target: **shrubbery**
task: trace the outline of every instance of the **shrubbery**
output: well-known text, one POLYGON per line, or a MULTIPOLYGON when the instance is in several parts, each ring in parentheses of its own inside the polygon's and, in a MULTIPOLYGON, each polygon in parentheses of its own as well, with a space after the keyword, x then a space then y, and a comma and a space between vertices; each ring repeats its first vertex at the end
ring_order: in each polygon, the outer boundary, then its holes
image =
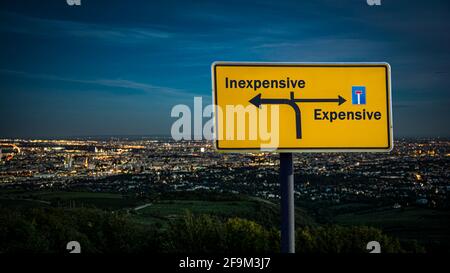
POLYGON ((223 222, 217 218, 206 215, 194 216, 188 213, 183 220, 173 223, 170 227, 167 233, 167 243, 165 248, 168 252, 203 253, 251 253, 274 252, 279 251, 279 235, 277 230, 267 230, 260 225, 252 221, 238 218, 231 218, 223 222))
MULTIPOLYGON (((213 216, 185 214, 185 218, 173 221, 165 228, 139 224, 134 221, 125 213, 115 213, 92 209, 65 209, 48 208, 44 209, 0 209, 0 253, 66 253, 66 242, 74 240, 80 242, 83 253, 144 253, 155 252, 178 253, 274 253, 279 252, 280 235, 278 230, 264 227, 252 221, 239 218, 221 219, 213 216)), ((365 247, 367 242, 375 240, 381 243, 383 252, 402 252, 406 251, 398 241, 385 235, 378 229, 362 227, 323 226, 325 227, 306 227, 297 229, 296 234, 297 253, 343 253, 366 252, 365 247)), ((421 251, 420 247, 410 244, 407 251, 421 251)))
POLYGON ((383 234, 380 230, 373 228, 361 226, 351 227, 345 227, 333 225, 323 227, 298 229, 296 233, 296 253, 367 253, 366 244, 371 241, 378 241, 382 247, 382 253, 395 253, 404 252, 398 240, 383 234))

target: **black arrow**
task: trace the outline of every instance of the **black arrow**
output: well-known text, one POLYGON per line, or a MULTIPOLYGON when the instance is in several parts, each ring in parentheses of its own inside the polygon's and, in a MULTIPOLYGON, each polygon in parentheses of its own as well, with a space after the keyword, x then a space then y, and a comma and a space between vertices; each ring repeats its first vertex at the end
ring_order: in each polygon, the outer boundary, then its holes
POLYGON ((316 99, 312 98, 294 99, 294 92, 290 92, 290 99, 266 98, 261 98, 261 93, 252 98, 249 102, 255 106, 259 108, 263 104, 285 104, 291 106, 295 112, 296 118, 296 135, 297 139, 302 139, 301 120, 301 112, 299 106, 295 103, 309 103, 313 102, 322 103, 338 103, 339 106, 347 101, 346 99, 339 95, 337 99, 328 98, 316 99))
POLYGON ((252 104, 259 108, 260 108, 261 104, 288 104, 292 102, 288 99, 263 99, 261 98, 261 94, 258 94, 249 101, 252 104))
POLYGON ((340 105, 344 103, 345 101, 346 103, 346 99, 339 95, 337 99, 325 99, 327 98, 321 99, 294 99, 294 102, 328 102, 337 102, 339 106, 340 105))
POLYGON ((291 104, 296 102, 303 103, 309 103, 313 102, 322 103, 330 103, 337 102, 339 106, 340 105, 346 102, 346 99, 339 95, 338 94, 338 98, 334 99, 330 98, 312 98, 294 99, 293 97, 293 93, 291 93, 291 99, 276 99, 272 98, 270 99, 265 98, 261 98, 261 94, 259 94, 252 98, 249 102, 259 108, 263 104, 287 104, 291 105, 291 104))

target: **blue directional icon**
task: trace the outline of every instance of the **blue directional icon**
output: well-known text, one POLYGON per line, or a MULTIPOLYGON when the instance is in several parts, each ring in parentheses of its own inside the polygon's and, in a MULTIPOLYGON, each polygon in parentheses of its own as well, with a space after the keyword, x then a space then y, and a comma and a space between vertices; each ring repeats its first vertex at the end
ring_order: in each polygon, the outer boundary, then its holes
POLYGON ((366 87, 364 86, 352 86, 352 104, 357 105, 362 105, 366 104, 366 87))

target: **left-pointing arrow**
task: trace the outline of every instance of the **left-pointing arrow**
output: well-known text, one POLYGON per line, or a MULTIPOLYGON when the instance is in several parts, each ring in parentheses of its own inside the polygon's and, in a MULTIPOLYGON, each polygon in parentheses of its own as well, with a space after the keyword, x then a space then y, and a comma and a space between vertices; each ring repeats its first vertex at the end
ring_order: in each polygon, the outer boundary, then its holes
POLYGON ((260 107, 262 103, 263 104, 289 104, 293 103, 293 101, 289 99, 277 99, 273 98, 271 99, 261 98, 261 94, 259 94, 257 95, 249 101, 251 103, 257 107, 260 107))
POLYGON ((257 95, 250 100, 249 101, 250 103, 259 108, 261 105, 261 94, 259 94, 257 95))

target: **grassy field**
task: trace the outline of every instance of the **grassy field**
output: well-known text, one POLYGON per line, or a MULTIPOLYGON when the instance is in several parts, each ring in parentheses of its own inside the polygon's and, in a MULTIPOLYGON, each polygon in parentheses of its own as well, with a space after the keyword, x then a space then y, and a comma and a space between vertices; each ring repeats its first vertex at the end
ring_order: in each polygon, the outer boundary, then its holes
POLYGON ((194 214, 207 214, 227 217, 249 214, 255 209, 255 202, 247 201, 212 201, 190 200, 165 200, 153 203, 142 209, 135 211, 134 218, 139 222, 147 224, 159 223, 164 224, 169 220, 179 218, 187 213, 188 211, 194 214))
POLYGON ((364 225, 376 227, 381 229, 387 233, 402 239, 411 240, 416 240, 420 242, 446 244, 450 244, 450 232, 448 232, 450 227, 450 211, 438 210, 427 208, 411 207, 403 209, 381 208, 374 210, 369 210, 358 212, 348 213, 337 215, 333 220, 338 224, 350 226, 353 225, 364 225))
MULTIPOLYGON (((274 227, 278 228, 280 219, 279 212, 279 206, 269 201, 250 197, 244 199, 241 197, 236 200, 218 201, 194 200, 164 200, 150 204, 146 207, 134 212, 134 216, 136 220, 142 223, 150 224, 155 223, 166 224, 168 220, 180 218, 188 212, 195 214, 205 214, 217 216, 223 218, 239 217, 255 221, 266 227, 274 227)), ((299 226, 312 226, 316 224, 314 220, 310 217, 302 210, 298 208, 296 210, 296 224, 299 226)))
POLYGON ((41 207, 45 207, 49 206, 49 203, 36 200, 20 199, 14 199, 2 197, 0 197, 0 206, 3 207, 9 207, 7 208, 14 207, 26 208, 41 207))
MULTIPOLYGON (((0 191, 0 206, 7 207, 41 207, 45 206, 75 208, 76 207, 94 207, 109 210, 127 210, 137 222, 144 224, 153 224, 157 223, 165 225, 171 220, 180 218, 188 212, 195 214, 207 214, 225 218, 238 217, 253 220, 267 227, 278 227, 280 219, 279 212, 279 206, 269 201, 258 198, 238 195, 204 194, 194 193, 190 194, 183 192, 163 196, 157 201, 142 200, 126 197, 117 193, 74 192, 64 191, 46 191, 30 192, 10 190, 0 191), (136 209, 143 205, 147 205, 140 209, 136 209)), ((310 226, 315 225, 315 221, 302 209, 296 208, 296 224, 299 226, 309 225, 310 226)))
POLYGON ((0 192, 0 205, 5 207, 24 206, 28 207, 39 206, 80 207, 95 207, 103 209, 111 209, 113 210, 136 206, 140 203, 135 199, 129 199, 124 197, 120 194, 112 193, 78 192, 63 192, 59 191, 51 192, 47 191, 37 192, 6 191, 4 192, 0 192))
POLYGON ((255 202, 249 201, 211 201, 189 200, 170 200, 166 201, 162 201, 151 205, 139 211, 140 215, 152 215, 170 217, 182 214, 187 210, 195 214, 216 214, 232 216, 237 214, 246 213, 251 213, 255 208, 255 202))

